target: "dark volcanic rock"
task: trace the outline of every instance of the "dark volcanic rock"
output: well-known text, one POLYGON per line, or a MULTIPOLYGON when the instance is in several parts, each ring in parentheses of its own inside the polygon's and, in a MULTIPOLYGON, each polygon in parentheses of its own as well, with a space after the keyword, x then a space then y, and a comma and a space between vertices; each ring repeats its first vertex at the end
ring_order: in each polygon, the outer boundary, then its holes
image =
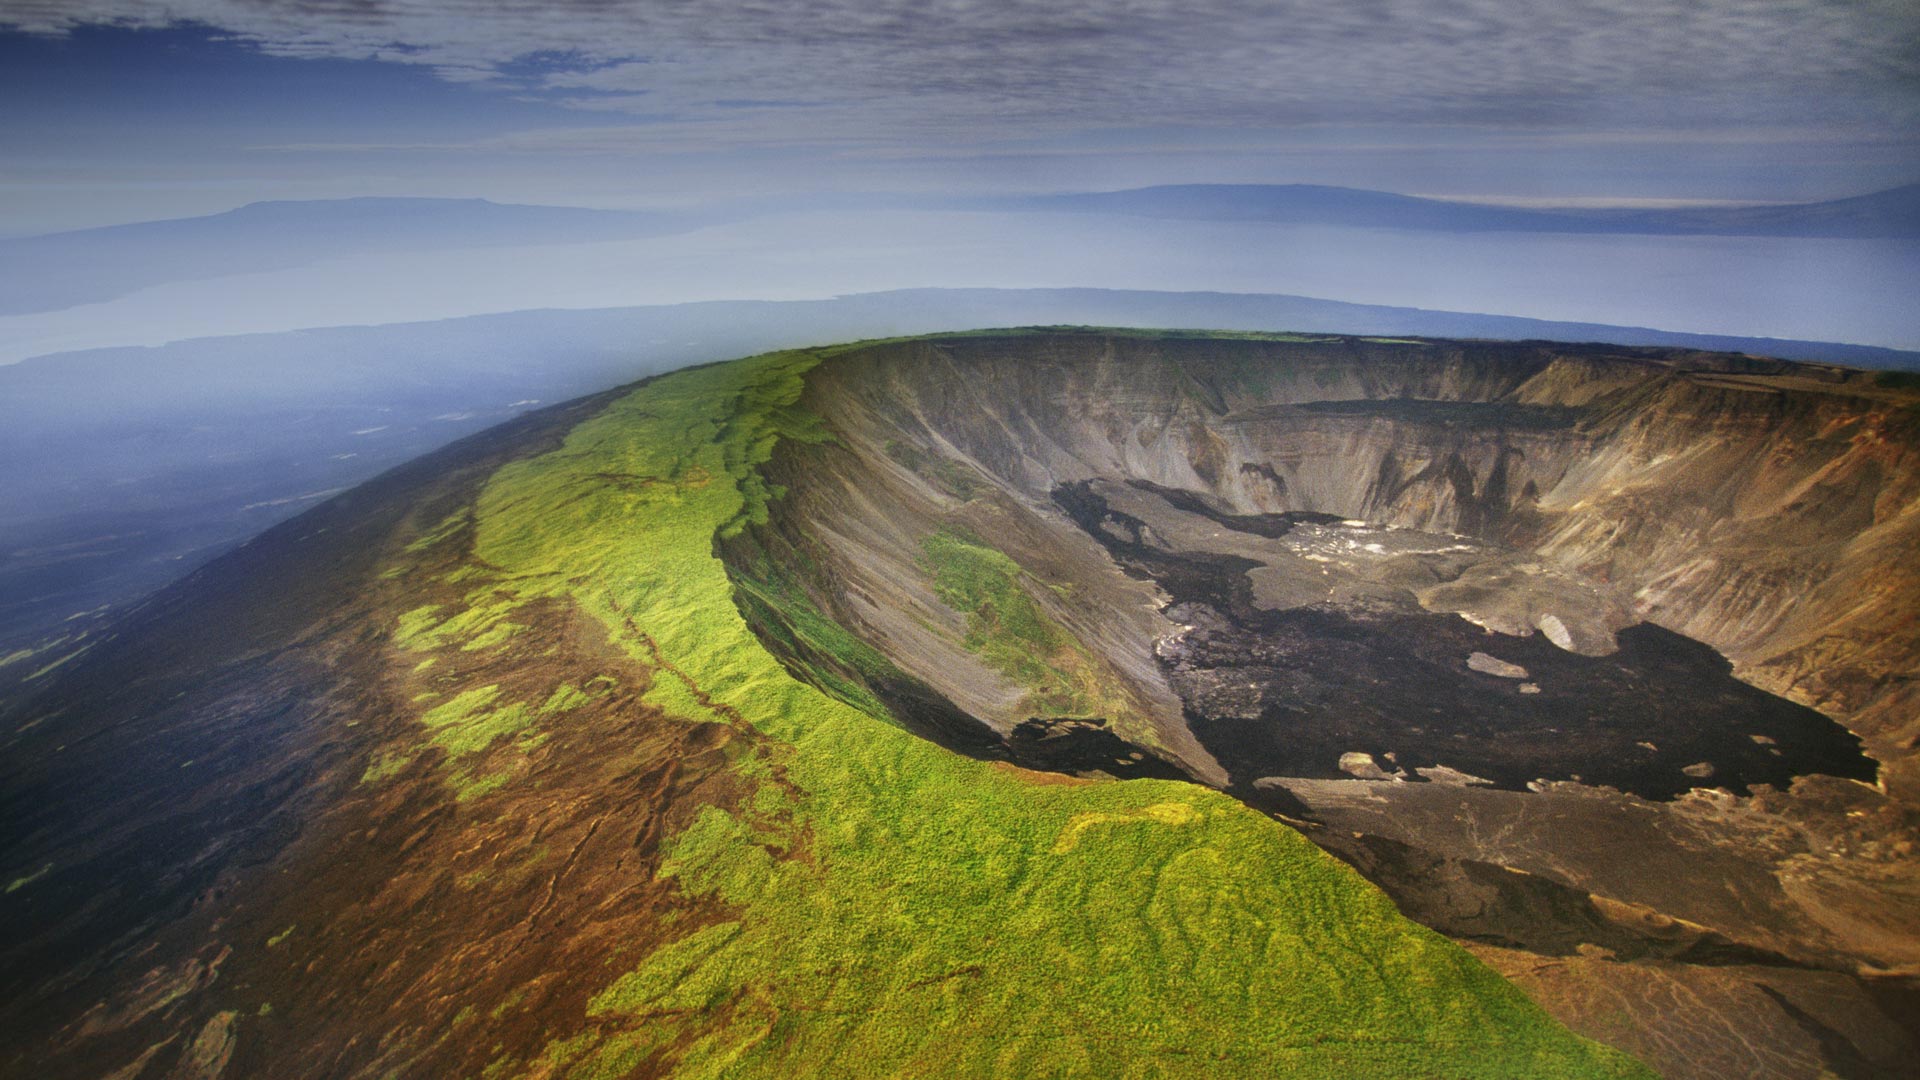
MULTIPOLYGON (((1150 577, 1173 598, 1167 617, 1190 628, 1159 642, 1158 654, 1196 735, 1242 788, 1265 776, 1339 778, 1342 753, 1365 752, 1411 772, 1442 765, 1514 790, 1537 780, 1575 779, 1655 798, 1671 798, 1707 780, 1744 794, 1754 783, 1786 787, 1797 774, 1822 773, 1872 782, 1876 770, 1855 736, 1820 714, 1733 679, 1730 664, 1707 646, 1646 623, 1620 632, 1618 653, 1591 658, 1562 650, 1538 635, 1523 638, 1492 634, 1453 615, 1312 607, 1267 612, 1255 606, 1246 576, 1250 561, 1212 553, 1168 551, 1141 541, 1146 523, 1110 509, 1083 483, 1056 490, 1055 500, 1128 570, 1150 577), (1485 651, 1522 669, 1539 691, 1525 694, 1512 678, 1475 669, 1471 658, 1485 651)), ((1299 516, 1275 514, 1260 519, 1265 537, 1280 537, 1299 516)))
POLYGON ((1186 779, 1188 774, 1152 753, 1113 734, 1102 718, 1032 718, 1015 727, 1005 741, 1014 762, 1027 768, 1078 774, 1102 773, 1121 779, 1145 778, 1186 779))

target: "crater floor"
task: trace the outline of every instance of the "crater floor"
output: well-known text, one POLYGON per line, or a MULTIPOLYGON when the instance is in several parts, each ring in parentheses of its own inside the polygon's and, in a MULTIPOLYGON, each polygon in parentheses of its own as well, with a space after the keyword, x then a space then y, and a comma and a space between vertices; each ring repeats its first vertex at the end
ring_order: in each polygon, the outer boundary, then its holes
POLYGON ((1708 785, 1747 795, 1754 784, 1789 787, 1794 777, 1816 773, 1873 782, 1877 770, 1854 735, 1817 712, 1740 682, 1715 650, 1660 627, 1640 622, 1614 631, 1626 609, 1599 586, 1482 541, 1309 514, 1234 515, 1196 497, 1143 484, 1090 481, 1055 490, 1054 500, 1126 570, 1151 580, 1169 596, 1163 615, 1178 627, 1153 646, 1168 683, 1181 698, 1188 726, 1250 800, 1293 779, 1359 778, 1480 784, 1515 790, 1566 779, 1660 800, 1708 785), (1601 656, 1572 652, 1575 637, 1601 656))

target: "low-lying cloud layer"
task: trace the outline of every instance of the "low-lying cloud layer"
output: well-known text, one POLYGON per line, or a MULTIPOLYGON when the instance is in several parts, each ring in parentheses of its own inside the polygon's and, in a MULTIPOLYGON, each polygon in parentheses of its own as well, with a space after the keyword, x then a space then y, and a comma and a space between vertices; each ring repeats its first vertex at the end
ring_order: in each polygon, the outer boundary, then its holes
POLYGON ((631 138, 755 140, 971 142, 1169 128, 1295 129, 1312 124, 1465 125, 1498 129, 1718 131, 1759 126, 1901 137, 1920 123, 1920 7, 1909 0, 1568 0, 1373 0, 1253 2, 1134 0, 819 0, 673 3, 353 0, 0 0, 0 26, 52 35, 95 24, 143 27, 204 24, 279 56, 372 59, 428 67, 446 80, 477 83, 622 119, 631 138))

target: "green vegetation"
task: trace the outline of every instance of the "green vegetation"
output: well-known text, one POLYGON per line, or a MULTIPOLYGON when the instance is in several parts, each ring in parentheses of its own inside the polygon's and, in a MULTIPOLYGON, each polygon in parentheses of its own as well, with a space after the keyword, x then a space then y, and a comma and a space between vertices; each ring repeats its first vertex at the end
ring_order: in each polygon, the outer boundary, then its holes
POLYGON ((31 885, 52 871, 53 863, 47 863, 35 871, 13 879, 9 882, 4 891, 5 894, 10 894, 31 885))
POLYGON ((1132 711, 1124 699, 1106 689, 1119 683, 1106 677, 1099 662, 1064 629, 1041 610, 1022 584, 1028 577, 1016 561, 972 535, 948 528, 927 537, 922 546, 922 566, 932 578, 936 595, 948 606, 968 616, 965 645, 994 668, 1031 692, 1023 708, 1034 715, 1122 717, 1132 711))
MULTIPOLYGON (((445 752, 441 760, 444 780, 459 802, 467 803, 495 792, 527 771, 527 755, 548 737, 534 728, 542 720, 592 701, 593 694, 565 683, 555 688, 542 704, 501 701, 500 686, 490 684, 466 688, 420 715, 428 734, 419 744, 386 747, 373 754, 360 778, 360 783, 379 783, 402 773, 424 748, 437 747, 445 752), (515 753, 505 761, 478 758, 512 735, 515 753)), ((459 604, 429 603, 404 612, 400 617, 391 641, 408 652, 453 649, 467 653, 498 648, 528 627, 508 618, 522 604, 517 592, 493 584, 498 574, 479 564, 464 562, 431 578, 442 586, 467 584, 459 604)), ((405 552, 412 556, 441 546, 466 531, 473 521, 470 509, 448 515, 426 535, 406 546, 405 552)), ((442 691, 431 689, 411 694, 411 701, 421 705, 444 697, 442 691)), ((425 673, 439 662, 440 656, 427 656, 411 665, 413 674, 425 673)), ((400 562, 397 567, 409 572, 420 568, 416 563, 400 562)), ((380 576, 388 578, 395 567, 388 567, 380 576)))
POLYGON ((52 650, 74 639, 72 635, 64 635, 29 646, 17 649, 0 658, 0 668, 11 666, 52 650))
POLYGON ((877 719, 892 721, 887 708, 868 688, 875 681, 905 679, 904 675, 882 654, 818 609, 791 568, 757 550, 751 557, 737 557, 728 566, 739 602, 756 634, 779 643, 785 656, 795 658, 808 680, 828 694, 877 719))
POLYGON ((516 600, 500 597, 493 588, 481 588, 465 597, 469 606, 445 618, 440 617, 441 605, 428 605, 403 613, 394 637, 395 643, 408 650, 427 650, 458 642, 463 650, 470 651, 497 646, 525 627, 505 619, 518 605, 516 600))
POLYGON ((34 681, 45 677, 62 666, 84 654, 92 649, 93 643, 89 642, 79 648, 65 654, 25 676, 24 681, 34 681))
MULTIPOLYGON (((430 743, 446 751, 446 760, 455 766, 447 778, 459 801, 465 802, 485 796, 511 782, 515 772, 510 768, 482 774, 460 764, 462 759, 482 753, 503 737, 519 735, 518 744, 523 752, 537 746, 547 736, 530 731, 537 719, 535 711, 523 704, 496 704, 501 693, 498 685, 491 684, 466 690, 423 714, 421 720, 431 732, 430 743)), ((377 756, 362 776, 362 782, 377 781, 401 771, 411 757, 389 751, 377 756)))
POLYGON ((441 622, 437 617, 442 605, 427 605, 403 613, 393 639, 400 647, 410 649, 431 647, 438 643, 430 636, 441 622))
POLYGON ((485 750, 498 737, 520 733, 534 722, 533 712, 523 705, 515 704, 493 707, 500 693, 499 686, 490 684, 464 691, 448 701, 427 711, 421 720, 434 732, 430 741, 446 750, 450 757, 457 758, 485 750))
POLYGON ((457 801, 462 803, 481 798, 505 786, 515 777, 509 770, 486 774, 477 774, 463 769, 454 773, 450 779, 457 801))
MULTIPOLYGON (((688 719, 751 725, 766 740, 733 761, 754 792, 735 813, 710 805, 667 843, 661 874, 726 911, 607 978, 578 1030, 556 1030, 533 1060, 495 1059, 488 1076, 621 1077, 640 1066, 688 1077, 901 1076, 1644 1076, 1624 1057, 1572 1036, 1462 949, 1400 917, 1386 897, 1299 836, 1221 793, 1172 781, 1069 783, 952 755, 788 674, 746 626, 713 543, 765 518, 776 491, 757 472, 780 439, 826 440, 820 421, 796 408, 805 372, 838 351, 813 349, 686 371, 650 382, 575 428, 559 449, 500 468, 475 503, 473 556, 496 570, 497 604, 565 600, 598 619, 634 660, 683 675, 655 678, 645 700, 688 719)), ((959 565, 940 587, 983 619, 982 652, 1057 633, 1024 597, 1017 565, 957 534, 937 542, 959 565)), ((465 689, 422 717, 450 754, 470 753, 532 721, 530 706, 503 703, 490 685, 465 689)), ((858 665, 857 652, 818 614, 789 621, 828 654, 858 665)), ((402 627, 413 642, 446 626, 430 611, 402 627)), ((802 607, 777 581, 762 594, 789 616, 802 607)))
POLYGON ((409 752, 396 752, 384 749, 376 754, 363 772, 360 779, 360 783, 378 783, 401 773, 413 761, 413 755, 409 752))
POLYGON ((469 523, 470 517, 468 511, 462 510, 444 518, 425 534, 408 545, 405 550, 412 555, 422 552, 449 538, 469 523))
POLYGON ((550 715, 568 711, 591 702, 593 698, 592 694, 566 683, 561 683, 537 710, 542 715, 550 715))

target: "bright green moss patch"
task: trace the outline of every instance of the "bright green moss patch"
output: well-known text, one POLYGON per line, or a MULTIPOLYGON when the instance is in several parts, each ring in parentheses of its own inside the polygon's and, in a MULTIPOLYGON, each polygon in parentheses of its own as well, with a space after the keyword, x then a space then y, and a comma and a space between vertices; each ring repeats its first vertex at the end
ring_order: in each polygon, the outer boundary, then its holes
POLYGON ((997 670, 1031 692, 1024 710, 1037 715, 1114 717, 1131 711, 1126 703, 1105 689, 1115 682, 1104 677, 1098 662, 1071 634, 1044 613, 1025 589, 1029 578, 1016 561, 972 536, 953 529, 942 529, 923 541, 921 564, 932 578, 935 592, 944 604, 967 616, 966 646, 997 670))
MULTIPOLYGON (((779 438, 822 440, 830 435, 796 407, 806 370, 835 352, 817 349, 686 371, 651 382, 575 428, 558 450, 499 469, 477 500, 472 546, 514 600, 564 599, 597 618, 636 661, 657 667, 646 701, 693 720, 744 718, 765 740, 738 758, 740 779, 758 788, 736 813, 710 806, 667 843, 660 873, 727 914, 607 976, 579 1029, 552 1031, 543 1060, 514 1067, 524 1076, 619 1077, 641 1067, 687 1077, 1016 1076, 1564 1077, 1642 1075, 1628 1059, 1571 1035, 1464 950, 1400 917, 1384 895, 1297 835, 1225 795, 1189 784, 1155 781, 1062 784, 954 755, 792 678, 741 619, 713 540, 763 519, 776 492, 757 475, 779 438)), ((1020 584, 1018 567, 956 534, 935 550, 961 560, 942 588, 983 619, 982 649, 1061 642, 1020 584)), ((436 740, 471 749, 530 720, 485 686, 468 689, 428 714, 436 740)))
POLYGON ((454 699, 429 713, 424 719, 431 726, 457 722, 465 716, 492 703, 500 695, 499 686, 490 684, 461 692, 454 699))
POLYGON ((393 637, 395 644, 404 649, 417 651, 457 644, 466 652, 498 646, 526 627, 507 620, 507 616, 517 608, 519 602, 491 587, 486 587, 469 594, 466 600, 469 606, 442 618, 447 605, 428 605, 405 612, 401 615, 393 637))
MULTIPOLYGON (((670 1037, 667 1026, 645 1027, 604 1038, 584 1038, 577 1040, 569 1048, 576 1057, 591 1050, 591 1056, 579 1061, 564 1073, 568 1080, 623 1080, 649 1059, 670 1037)), ((531 1075, 542 1076, 551 1074, 537 1071, 531 1075)))
POLYGON ((470 516, 468 511, 462 510, 444 518, 425 534, 408 544, 405 550, 411 554, 420 553, 446 540, 468 524, 470 516))
POLYGON ((11 894, 21 889, 28 887, 51 872, 53 868, 53 863, 47 863, 34 871, 11 880, 5 888, 4 893, 11 894))
MULTIPOLYGON (((501 689, 496 683, 469 688, 422 714, 421 722, 429 731, 427 743, 445 750, 445 781, 459 802, 468 802, 485 796, 507 785, 526 771, 529 753, 545 743, 549 735, 534 728, 543 712, 521 703, 501 703, 501 689), (498 754, 477 758, 510 737, 512 741, 504 759, 498 754)), ((417 748, 385 749, 376 754, 360 778, 363 783, 378 782, 401 772, 411 763, 417 748)))
POLYGON ((434 645, 456 640, 462 642, 462 648, 470 650, 482 646, 477 643, 489 640, 496 644, 505 637, 495 637, 505 616, 515 607, 510 601, 477 604, 441 623, 428 633, 434 645))
POLYGON ((384 750, 376 753, 359 778, 361 783, 378 783, 401 773, 413 760, 413 753, 409 751, 399 752, 384 750))
POLYGON ((462 645, 462 651, 474 651, 498 646, 517 633, 525 628, 523 625, 507 621, 497 621, 462 645))
POLYGON ((396 644, 405 649, 429 648, 436 643, 427 636, 439 623, 438 612, 442 610, 442 605, 427 605, 402 613, 393 639, 396 644))
POLYGON ((890 660, 819 610, 791 569, 758 551, 753 558, 729 567, 739 602, 760 638, 777 640, 786 655, 795 658, 808 679, 830 695, 874 717, 892 720, 884 704, 869 690, 870 681, 905 678, 890 660))
POLYGON ((563 683, 555 689, 537 710, 542 716, 565 712, 589 703, 594 699, 591 694, 569 684, 563 683))
POLYGON ((441 705, 427 711, 420 719, 432 731, 431 742, 447 751, 451 758, 482 752, 499 737, 516 734, 530 726, 534 721, 533 713, 523 704, 513 704, 493 708, 500 693, 498 685, 487 685, 465 691, 441 705))
POLYGON ((1055 855, 1062 855, 1072 852, 1078 847, 1081 837, 1087 830, 1099 826, 1157 823, 1168 826, 1184 826, 1198 823, 1203 819, 1190 803, 1177 801, 1153 804, 1140 810, 1117 813, 1091 811, 1074 815, 1056 839, 1051 851, 1055 855))
POLYGON ((597 1036, 590 1032, 566 1039, 556 1040, 548 1045, 543 1055, 545 1062, 556 1067, 563 1067, 576 1061, 597 1042, 597 1036))
POLYGON ((643 966, 621 977, 589 1002, 588 1011, 591 1016, 615 1013, 636 1017, 660 1010, 694 1010, 715 1007, 731 995, 733 976, 708 963, 714 953, 739 936, 740 923, 730 922, 707 927, 655 951, 643 966))

